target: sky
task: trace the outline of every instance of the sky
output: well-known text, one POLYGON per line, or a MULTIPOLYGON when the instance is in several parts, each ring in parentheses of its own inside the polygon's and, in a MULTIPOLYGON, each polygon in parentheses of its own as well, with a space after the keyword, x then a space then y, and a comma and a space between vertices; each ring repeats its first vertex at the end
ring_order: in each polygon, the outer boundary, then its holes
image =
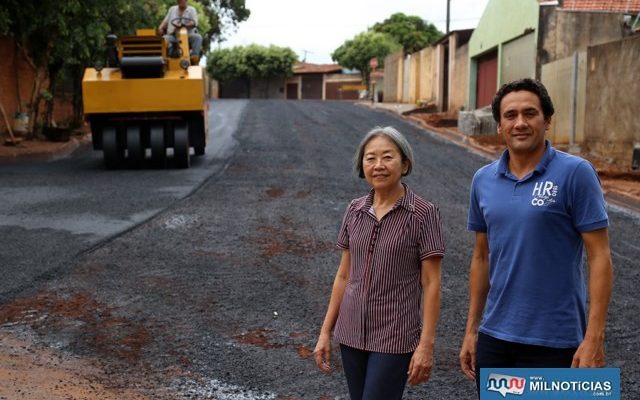
MULTIPOLYGON (((255 44, 288 47, 298 54, 299 59, 311 63, 333 63, 330 54, 347 40, 366 30, 377 22, 381 22, 396 12, 418 16, 434 24, 443 33, 446 29, 446 0, 256 0, 246 0, 246 6, 252 11, 249 19, 239 24, 236 30, 227 32, 227 39, 219 46, 223 48, 255 44)), ((488 0, 450 0, 450 30, 475 28, 483 12, 488 0)))

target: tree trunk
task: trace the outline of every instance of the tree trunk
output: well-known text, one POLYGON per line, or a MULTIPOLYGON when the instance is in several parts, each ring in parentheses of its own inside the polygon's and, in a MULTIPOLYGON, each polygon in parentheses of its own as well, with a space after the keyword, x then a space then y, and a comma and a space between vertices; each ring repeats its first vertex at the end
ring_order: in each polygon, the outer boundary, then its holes
POLYGON ((60 61, 53 64, 50 64, 48 69, 50 98, 46 100, 45 126, 57 127, 57 125, 54 119, 53 114, 55 103, 54 99, 57 91, 57 84, 59 75, 63 65, 60 61))
POLYGON ((32 87, 32 91, 28 108, 30 112, 30 117, 28 131, 28 138, 33 138, 35 135, 35 129, 38 123, 40 107, 42 100, 42 89, 45 83, 48 79, 48 64, 51 52, 53 48, 53 40, 50 40, 42 57, 42 65, 37 66, 25 47, 21 45, 19 45, 24 57, 34 71, 34 82, 32 87))
POLYGON ((20 79, 18 71, 19 71, 18 61, 18 57, 20 53, 19 50, 19 46, 16 40, 14 38, 14 59, 13 57, 14 65, 13 64, 14 71, 16 91, 17 112, 23 112, 22 106, 23 107, 20 88, 20 79))
POLYGON ((73 91, 73 105, 74 109, 73 124, 74 127, 82 127, 83 111, 82 94, 82 90, 83 68, 80 66, 74 66, 72 75, 74 76, 73 91))
POLYGON ((31 111, 31 117, 29 123, 29 132, 28 137, 31 138, 35 137, 37 124, 38 120, 40 116, 40 105, 42 96, 41 93, 42 87, 45 79, 45 68, 39 68, 36 73, 34 80, 30 102, 28 107, 31 111))
POLYGON ((370 75, 371 72, 369 68, 366 68, 362 70, 361 73, 363 84, 364 85, 368 87, 369 87, 370 75))

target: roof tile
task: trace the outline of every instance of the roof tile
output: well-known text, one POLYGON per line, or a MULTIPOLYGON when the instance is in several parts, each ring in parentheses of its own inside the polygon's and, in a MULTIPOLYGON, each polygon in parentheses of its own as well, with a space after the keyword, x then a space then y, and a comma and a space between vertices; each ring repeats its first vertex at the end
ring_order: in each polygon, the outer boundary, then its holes
POLYGON ((636 13, 640 12, 640 0, 565 0, 562 7, 563 9, 580 11, 600 11, 622 13, 636 13))
POLYGON ((325 73, 342 72, 342 67, 338 64, 314 64, 301 62, 294 64, 293 69, 294 74, 300 74, 321 73, 325 73))

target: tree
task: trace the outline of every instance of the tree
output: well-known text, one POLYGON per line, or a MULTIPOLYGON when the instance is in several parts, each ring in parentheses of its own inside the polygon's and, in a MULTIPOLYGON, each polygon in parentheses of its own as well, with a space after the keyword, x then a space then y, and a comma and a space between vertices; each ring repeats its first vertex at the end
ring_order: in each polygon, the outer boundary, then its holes
POLYGON ((368 85, 371 69, 369 63, 372 58, 377 58, 381 66, 386 56, 391 53, 401 49, 401 45, 396 42, 391 36, 385 33, 367 31, 357 35, 352 39, 347 41, 335 50, 332 54, 332 59, 338 62, 341 66, 359 70, 365 82, 368 85))
POLYGON ((230 29, 236 27, 238 23, 242 22, 248 19, 250 15, 250 10, 245 7, 245 0, 197 0, 197 2, 193 2, 192 5, 201 4, 206 22, 209 27, 206 31, 201 29, 203 36, 203 48, 208 49, 210 43, 216 41, 220 42, 224 40, 225 33, 230 29))
MULTIPOLYGON (((271 46, 267 47, 253 44, 245 47, 239 46, 215 50, 209 53, 207 57, 207 72, 212 78, 224 83, 239 79, 244 81, 250 94, 251 81, 255 79, 266 79, 290 76, 293 70, 293 65, 297 60, 296 54, 288 47, 271 46)), ((268 83, 266 90, 268 94, 268 83)))
POLYGON ((207 71, 210 77, 217 80, 222 83, 228 82, 237 79, 246 78, 248 75, 247 68, 244 62, 244 52, 242 47, 234 47, 215 50, 211 52, 207 55, 207 71))
POLYGON ((396 41, 402 45, 405 54, 410 54, 420 50, 436 42, 436 41, 444 35, 432 24, 417 16, 408 16, 402 13, 395 13, 381 23, 377 23, 370 29, 375 32, 386 33, 393 37, 396 41))

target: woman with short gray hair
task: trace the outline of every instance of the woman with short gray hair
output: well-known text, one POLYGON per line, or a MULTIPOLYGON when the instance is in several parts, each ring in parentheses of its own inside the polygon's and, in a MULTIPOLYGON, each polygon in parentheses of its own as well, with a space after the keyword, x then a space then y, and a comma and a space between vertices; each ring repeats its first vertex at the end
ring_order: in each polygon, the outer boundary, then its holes
POLYGON ((369 131, 361 141, 353 161, 353 168, 359 178, 365 178, 362 162, 364 154, 364 149, 367 143, 375 136, 385 136, 394 142, 400 152, 403 161, 406 160, 409 162, 407 171, 401 176, 406 176, 410 174, 414 163, 413 151, 405 137, 397 130, 390 126, 385 127, 376 127, 369 131))
POLYGON ((407 381, 413 385, 428 381, 432 370, 435 333, 439 313, 441 260, 444 255, 444 245, 437 207, 418 196, 401 180, 410 173, 414 165, 413 152, 405 137, 393 127, 376 127, 367 133, 360 143, 354 158, 354 172, 372 186, 369 195, 352 200, 345 213, 339 235, 337 245, 342 251, 341 261, 335 278, 328 308, 314 353, 316 363, 323 372, 331 372, 331 333, 340 345, 342 360, 351 399, 401 399, 407 381))

